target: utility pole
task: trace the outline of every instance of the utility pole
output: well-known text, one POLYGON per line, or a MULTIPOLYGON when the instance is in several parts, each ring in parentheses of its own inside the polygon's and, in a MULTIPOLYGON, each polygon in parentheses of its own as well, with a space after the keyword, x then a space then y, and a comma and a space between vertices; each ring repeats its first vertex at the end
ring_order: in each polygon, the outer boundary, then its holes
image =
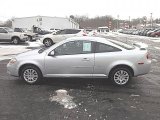
POLYGON ((150 20, 151 24, 151 28, 153 28, 153 22, 152 13, 150 13, 151 15, 150 20))
POLYGON ((117 15, 117 29, 119 29, 119 15, 117 15))
POLYGON ((130 22, 130 15, 129 18, 129 29, 131 27, 130 22))

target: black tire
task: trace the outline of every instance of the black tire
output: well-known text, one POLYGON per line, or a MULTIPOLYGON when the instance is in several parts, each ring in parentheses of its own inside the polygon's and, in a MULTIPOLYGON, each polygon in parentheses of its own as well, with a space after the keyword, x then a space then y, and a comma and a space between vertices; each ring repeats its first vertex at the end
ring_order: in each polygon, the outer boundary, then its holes
POLYGON ((12 39, 12 43, 16 45, 19 44, 20 40, 18 37, 13 37, 12 39))
POLYGON ((42 78, 42 74, 40 70, 38 70, 40 69, 34 66, 26 66, 22 69, 21 74, 22 81, 23 79, 26 83, 31 85, 34 84, 40 83, 40 82, 42 78), (34 75, 31 75, 32 72, 34 75), (26 73, 26 77, 25 75, 26 73))
POLYGON ((49 47, 53 45, 54 44, 52 40, 53 39, 47 38, 46 39, 45 38, 43 42, 46 47, 49 47))
POLYGON ((128 85, 128 83, 132 78, 132 74, 130 70, 124 67, 118 67, 114 69, 113 69, 110 74, 109 77, 109 78, 112 82, 114 85, 119 86, 125 86, 127 83, 128 85))

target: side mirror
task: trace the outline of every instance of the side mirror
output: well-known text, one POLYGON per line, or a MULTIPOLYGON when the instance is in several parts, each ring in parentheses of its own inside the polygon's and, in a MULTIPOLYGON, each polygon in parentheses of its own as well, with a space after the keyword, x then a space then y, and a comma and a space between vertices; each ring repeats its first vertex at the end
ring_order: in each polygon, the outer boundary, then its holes
POLYGON ((49 55, 50 56, 55 56, 55 54, 54 50, 50 52, 49 55))

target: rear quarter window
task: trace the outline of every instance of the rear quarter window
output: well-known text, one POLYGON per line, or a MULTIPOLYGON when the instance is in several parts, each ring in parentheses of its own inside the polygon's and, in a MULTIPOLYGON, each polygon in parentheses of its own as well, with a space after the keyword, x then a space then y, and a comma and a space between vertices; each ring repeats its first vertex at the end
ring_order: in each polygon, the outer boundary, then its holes
POLYGON ((132 50, 136 48, 132 45, 127 44, 122 42, 116 41, 111 41, 113 40, 109 41, 116 45, 128 50, 132 50))
POLYGON ((103 43, 96 43, 95 52, 98 53, 109 52, 113 52, 122 51, 122 50, 113 46, 108 45, 103 43))

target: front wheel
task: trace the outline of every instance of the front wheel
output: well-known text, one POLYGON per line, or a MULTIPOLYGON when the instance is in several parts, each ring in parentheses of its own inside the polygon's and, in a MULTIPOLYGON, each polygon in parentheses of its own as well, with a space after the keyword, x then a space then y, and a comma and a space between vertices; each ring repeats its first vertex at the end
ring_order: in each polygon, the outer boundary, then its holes
POLYGON ((21 77, 26 83, 31 84, 35 84, 40 82, 42 77, 42 73, 41 72, 37 67, 33 66, 27 66, 23 68, 21 73, 21 77))
POLYGON ((51 39, 47 38, 43 41, 45 42, 43 42, 46 47, 49 47, 53 45, 53 41, 51 39))
POLYGON ((19 38, 18 37, 14 37, 12 40, 13 44, 17 45, 18 43, 19 45, 19 38))
POLYGON ((131 72, 129 72, 131 71, 126 68, 116 68, 112 71, 111 72, 109 76, 110 80, 112 81, 114 85, 120 86, 124 86, 125 85, 131 80, 132 76, 131 72))

